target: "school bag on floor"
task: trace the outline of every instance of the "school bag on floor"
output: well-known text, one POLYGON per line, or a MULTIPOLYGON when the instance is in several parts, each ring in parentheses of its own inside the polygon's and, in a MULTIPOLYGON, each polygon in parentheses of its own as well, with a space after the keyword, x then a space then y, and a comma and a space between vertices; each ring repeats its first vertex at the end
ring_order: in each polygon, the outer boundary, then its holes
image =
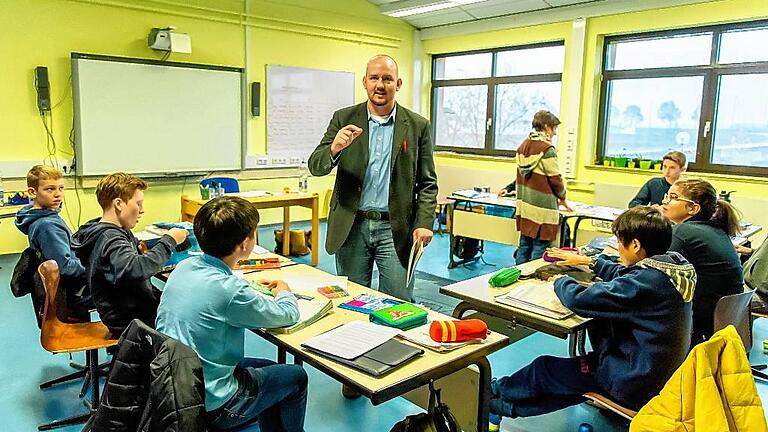
POLYGON ((430 382, 429 386, 430 394, 429 406, 427 412, 408 416, 394 425, 390 432, 459 432, 460 430, 458 423, 450 411, 447 405, 441 402, 440 395, 440 390, 434 388, 433 383, 430 382))

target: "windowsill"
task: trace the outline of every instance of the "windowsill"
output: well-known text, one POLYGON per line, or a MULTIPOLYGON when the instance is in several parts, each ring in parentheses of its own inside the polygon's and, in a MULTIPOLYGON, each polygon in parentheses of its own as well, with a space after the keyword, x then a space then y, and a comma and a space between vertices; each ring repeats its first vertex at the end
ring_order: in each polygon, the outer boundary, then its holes
POLYGON ((514 162, 515 158, 511 156, 492 155, 482 155, 467 153, 460 153, 448 151, 435 151, 434 156, 449 158, 453 159, 470 160, 490 161, 503 162, 514 162))
MULTIPOLYGON (((741 176, 725 174, 709 173, 703 172, 691 171, 686 174, 693 177, 699 177, 705 179, 725 180, 746 183, 759 183, 768 184, 768 178, 764 177, 750 176, 741 176)), ((585 169, 595 171, 610 172, 635 174, 656 177, 663 175, 660 170, 633 168, 609 167, 597 165, 585 165, 585 169)))

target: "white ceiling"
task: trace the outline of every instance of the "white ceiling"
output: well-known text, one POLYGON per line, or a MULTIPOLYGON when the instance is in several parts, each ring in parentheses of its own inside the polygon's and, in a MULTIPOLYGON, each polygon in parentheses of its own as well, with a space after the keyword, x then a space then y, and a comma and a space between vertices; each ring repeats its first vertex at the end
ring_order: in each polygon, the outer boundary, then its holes
MULTIPOLYGON (((435 11, 400 18, 419 29, 425 28, 502 16, 533 11, 542 11, 556 7, 584 3, 589 3, 603 0, 487 0, 476 3, 452 7, 435 11)), ((400 6, 405 7, 411 7, 418 4, 431 4, 440 2, 440 0, 429 1, 395 0, 369 0, 370 2, 379 6, 384 11, 400 6)))

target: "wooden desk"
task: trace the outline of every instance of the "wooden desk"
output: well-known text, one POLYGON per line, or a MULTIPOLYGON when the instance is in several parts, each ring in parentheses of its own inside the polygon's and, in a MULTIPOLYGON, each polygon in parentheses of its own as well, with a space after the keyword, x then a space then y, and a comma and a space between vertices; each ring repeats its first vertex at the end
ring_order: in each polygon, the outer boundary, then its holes
MULTIPOLYGON (((243 197, 259 209, 274 208, 283 208, 283 256, 290 256, 290 206, 297 206, 311 209, 312 213, 311 230, 311 263, 314 267, 318 264, 320 243, 319 245, 319 196, 315 193, 282 193, 269 196, 259 197, 243 197)), ((184 195, 181 199, 181 220, 192 222, 198 211, 207 201, 199 198, 194 198, 184 195)), ((238 194, 230 194, 236 196, 238 194)))
MULTIPOLYGON (((585 353, 584 344, 584 332, 590 319, 574 315, 562 320, 553 319, 524 309, 502 304, 495 301, 494 297, 510 291, 518 286, 519 282, 503 288, 493 288, 488 283, 491 274, 487 274, 439 288, 441 293, 462 300, 453 311, 453 317, 461 319, 466 311, 473 310, 511 321, 513 325, 518 324, 557 337, 569 340, 569 352, 572 356, 585 353)), ((537 268, 546 264, 543 260, 539 259, 517 266, 523 270, 537 268)), ((520 282, 536 282, 535 278, 520 282)), ((541 285, 546 283, 540 280, 541 285)))
MULTIPOLYGON (((508 344, 508 337, 492 332, 484 343, 470 345, 445 353, 438 353, 424 348, 425 354, 388 374, 377 378, 318 355, 308 352, 301 348, 301 344, 310 338, 353 320, 369 320, 365 314, 338 308, 338 304, 351 300, 350 296, 338 299, 333 299, 334 307, 331 313, 308 327, 291 334, 275 334, 262 330, 255 332, 278 347, 278 362, 286 362, 286 353, 292 354, 296 360, 308 363, 318 370, 344 384, 353 388, 370 399, 373 404, 377 405, 428 384, 432 381, 458 372, 471 365, 475 365, 479 370, 478 402, 476 424, 478 431, 488 431, 488 404, 490 396, 491 368, 486 356, 508 344)), ((280 278, 289 273, 324 276, 328 273, 300 264, 278 270, 264 271, 254 274, 246 274, 245 278, 280 278)), ((365 292, 383 296, 383 294, 350 282, 346 288, 351 297, 365 292)), ((436 312, 430 312, 438 319, 451 319, 436 312)))
POLYGON ((11 218, 15 218, 16 214, 24 205, 5 205, 0 207, 0 219, 11 218))

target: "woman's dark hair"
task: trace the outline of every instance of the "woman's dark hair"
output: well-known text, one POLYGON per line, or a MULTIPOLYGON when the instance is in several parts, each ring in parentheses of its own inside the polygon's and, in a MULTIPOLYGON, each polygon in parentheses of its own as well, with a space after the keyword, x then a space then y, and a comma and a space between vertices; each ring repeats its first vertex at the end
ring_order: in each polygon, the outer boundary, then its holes
POLYGON ((200 208, 194 219, 194 232, 201 248, 204 253, 220 258, 230 255, 240 243, 254 235, 260 218, 258 210, 245 199, 232 196, 224 196, 209 201, 200 208))
POLYGON ((622 245, 627 246, 631 243, 633 239, 637 239, 648 257, 665 253, 669 249, 672 239, 672 226, 670 221, 666 218, 656 209, 649 206, 638 206, 627 210, 620 214, 614 221, 612 225, 612 230, 622 245))
POLYGON ((532 126, 534 130, 539 131, 544 131, 547 126, 553 128, 561 124, 560 120, 553 114, 549 111, 545 110, 541 110, 536 113, 535 114, 532 121, 532 126))
POLYGON ((718 199, 717 191, 709 182, 699 179, 687 179, 685 180, 678 180, 675 184, 680 191, 682 196, 695 202, 699 205, 700 209, 697 219, 701 219, 710 221, 716 226, 720 228, 730 236, 736 235, 740 230, 739 222, 740 218, 739 212, 729 203, 723 200, 718 199))

